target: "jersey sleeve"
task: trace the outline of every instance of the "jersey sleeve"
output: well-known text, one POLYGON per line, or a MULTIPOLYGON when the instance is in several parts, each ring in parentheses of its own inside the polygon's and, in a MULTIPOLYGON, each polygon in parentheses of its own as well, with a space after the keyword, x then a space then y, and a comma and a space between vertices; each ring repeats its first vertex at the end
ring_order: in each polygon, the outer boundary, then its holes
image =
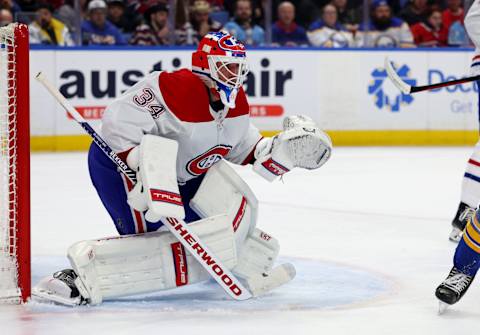
POLYGON ((109 106, 105 111, 102 121, 102 135, 115 152, 122 152, 140 144, 142 138, 144 134, 150 134, 155 133, 156 126, 151 116, 138 110, 138 109, 122 99, 121 101, 116 101, 109 106))
POLYGON ((226 159, 231 162, 237 164, 245 165, 253 162, 254 156, 254 151, 257 144, 262 137, 258 129, 251 123, 250 123, 245 135, 240 143, 233 148, 227 156, 226 159))
POLYGON ((102 128, 101 132, 104 138, 114 151, 119 152, 123 152, 132 148, 140 144, 142 137, 146 134, 169 137, 178 131, 178 122, 175 117, 169 110, 158 87, 159 72, 154 72, 133 86, 106 108, 102 120, 102 128))

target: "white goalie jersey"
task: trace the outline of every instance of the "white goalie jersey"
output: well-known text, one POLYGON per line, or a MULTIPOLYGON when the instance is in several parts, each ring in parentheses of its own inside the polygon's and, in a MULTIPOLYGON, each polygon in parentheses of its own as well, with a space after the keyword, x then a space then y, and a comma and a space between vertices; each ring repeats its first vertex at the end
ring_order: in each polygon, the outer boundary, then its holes
POLYGON ((251 124, 249 118, 249 107, 244 90, 240 89, 236 99, 236 107, 230 110, 226 109, 215 112, 209 104, 209 94, 206 87, 200 78, 189 70, 183 69, 175 72, 154 72, 128 90, 106 108, 102 121, 102 135, 106 142, 118 153, 126 153, 141 142, 142 137, 147 133, 175 140, 179 145, 177 160, 177 177, 179 183, 183 183, 204 173, 223 157, 232 163, 245 164, 252 160, 255 147, 261 137, 258 129, 251 124))

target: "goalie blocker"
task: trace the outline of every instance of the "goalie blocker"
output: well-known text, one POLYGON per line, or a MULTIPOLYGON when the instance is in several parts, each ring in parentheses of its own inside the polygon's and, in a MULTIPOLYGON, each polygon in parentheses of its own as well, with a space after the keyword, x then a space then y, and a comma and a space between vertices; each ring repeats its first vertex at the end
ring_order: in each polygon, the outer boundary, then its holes
MULTIPOLYGON (((129 295, 165 290, 206 280, 210 277, 200 264, 189 254, 172 234, 165 230, 152 233, 78 242, 68 249, 68 257, 75 272, 74 277, 62 276, 48 277, 41 281, 33 290, 34 298, 70 305, 76 305, 86 301, 92 304, 100 304, 103 300, 129 295), (77 289, 80 294, 75 295, 77 289)), ((190 224, 193 230, 219 259, 245 284, 254 296, 271 290, 293 279, 295 275, 295 268, 290 264, 283 264, 273 269, 279 250, 278 241, 270 235, 256 228, 258 202, 251 190, 227 163, 221 161, 210 168, 190 205, 203 219, 190 224)))

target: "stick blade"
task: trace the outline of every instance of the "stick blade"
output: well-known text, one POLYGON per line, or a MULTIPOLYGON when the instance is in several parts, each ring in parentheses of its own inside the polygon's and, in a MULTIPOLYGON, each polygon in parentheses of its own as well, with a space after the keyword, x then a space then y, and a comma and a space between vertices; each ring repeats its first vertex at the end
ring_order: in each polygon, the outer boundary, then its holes
POLYGON ((405 82, 399 77, 390 60, 386 56, 385 61, 385 67, 387 74, 389 78, 393 83, 402 93, 406 94, 410 94, 412 89, 412 87, 405 82))

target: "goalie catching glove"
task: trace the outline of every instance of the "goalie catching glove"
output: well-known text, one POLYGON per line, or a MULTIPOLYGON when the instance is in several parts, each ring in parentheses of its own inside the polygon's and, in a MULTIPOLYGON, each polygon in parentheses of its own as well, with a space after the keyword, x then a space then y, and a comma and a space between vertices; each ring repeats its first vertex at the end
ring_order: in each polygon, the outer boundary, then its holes
POLYGON ((283 124, 283 131, 274 137, 262 139, 257 145, 254 155, 256 160, 253 169, 267 180, 271 181, 296 167, 308 169, 316 169, 323 165, 331 156, 332 145, 330 137, 324 132, 318 128, 312 119, 306 116, 301 115, 285 117, 283 124))

